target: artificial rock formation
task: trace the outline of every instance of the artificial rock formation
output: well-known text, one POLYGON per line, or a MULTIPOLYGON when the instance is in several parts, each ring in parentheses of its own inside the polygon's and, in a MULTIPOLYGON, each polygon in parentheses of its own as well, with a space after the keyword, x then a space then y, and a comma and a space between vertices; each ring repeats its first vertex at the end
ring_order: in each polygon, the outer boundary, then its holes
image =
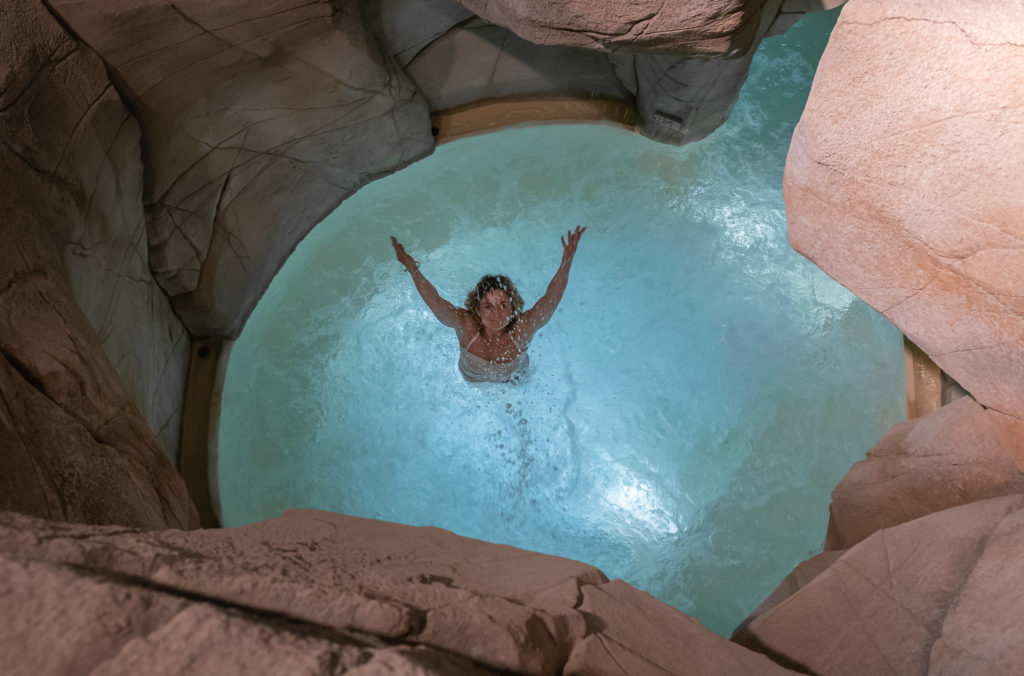
POLYGON ((554 3, 537 0, 516 1, 512 0, 459 0, 467 7, 486 20, 510 28, 518 35, 536 44, 565 44, 611 51, 623 48, 690 56, 716 56, 750 51, 760 37, 758 29, 764 14, 774 21, 780 0, 730 0, 714 3, 650 0, 621 3, 581 0, 564 3, 554 3))
MULTIPOLYGON (((599 97, 635 106, 641 132, 675 144, 703 137, 726 118, 759 38, 786 29, 801 13, 834 4, 812 0, 663 4, 533 3, 544 26, 509 13, 523 3, 423 0, 208 3, 193 1, 10 0, 0 6, 0 171, 6 191, 0 207, 0 430, 0 507, 52 519, 158 528, 195 526, 195 510, 154 439, 157 432, 171 458, 189 338, 235 336, 276 269, 319 218, 363 184, 432 152, 429 114, 494 98, 599 97), (662 24, 699 4, 714 23, 685 36, 662 34, 662 24), (544 31, 543 46, 520 37, 544 31)), ((819 557, 798 570, 745 630, 752 643, 783 662, 822 673, 1015 673, 1022 670, 1014 557, 1020 550, 1020 497, 969 502, 1019 487, 1022 352, 1021 177, 1021 34, 1019 2, 851 1, 832 36, 787 164, 786 197, 793 244, 892 320, 988 409, 966 402, 894 433, 836 492, 833 545, 853 548, 819 557)), ((0 656, 17 673, 85 667, 102 672, 256 669, 428 673, 789 673, 766 659, 709 635, 695 622, 587 566, 461 540, 448 534, 308 513, 233 531, 153 532, 65 525, 6 515, 0 521, 0 591, 5 601, 0 656)))
POLYGON ((72 665, 88 673, 129 673, 143 665, 157 673, 198 672, 207 667, 221 673, 298 670, 304 673, 372 673, 477 674, 483 673, 584 674, 783 676, 792 673, 760 655, 712 634, 696 621, 620 581, 608 582, 601 572, 586 564, 463 538, 438 529, 401 526, 308 510, 295 510, 278 519, 230 530, 142 532, 116 528, 55 524, 8 513, 0 515, 0 599, 7 610, 0 618, 0 654, 9 673, 64 672, 72 665))
POLYGON ((100 60, 65 33, 39 3, 16 0, 0 7, 0 166, 5 198, 0 203, 3 244, 0 248, 0 405, 0 507, 55 519, 159 528, 197 526, 197 516, 183 483, 164 456, 134 402, 164 388, 155 398, 173 403, 156 422, 173 423, 183 377, 171 363, 184 331, 168 309, 167 301, 136 258, 142 222, 138 201, 138 128, 110 84, 100 60), (104 301, 134 312, 139 327, 119 336, 97 334, 113 326, 102 317, 104 301), (149 359, 152 372, 141 378, 119 378, 108 357, 111 351, 131 359, 149 359), (123 382, 148 390, 131 397, 123 382), (118 241, 123 247, 115 252, 109 243, 118 241), (79 282, 77 294, 68 279, 79 282))
MULTIPOLYGON (((104 380, 62 360, 85 394, 95 384, 105 395, 80 397, 99 407, 98 425, 128 424, 140 439, 148 435, 134 423, 133 402, 173 463, 178 457, 183 390, 191 339, 235 337, 276 271, 304 235, 337 204, 368 181, 397 170, 433 150, 430 113, 506 97, 605 99, 636 107, 644 133, 677 143, 699 138, 724 121, 746 73, 756 43, 778 16, 798 14, 803 8, 728 0, 706 16, 741 16, 724 23, 733 46, 714 54, 606 53, 570 45, 534 45, 450 0, 401 0, 370 2, 271 0, 225 5, 188 0, 127 2, 13 0, 2 7, 2 129, 5 157, 2 173, 12 198, 5 206, 4 235, 27 251, 33 237, 45 266, 10 247, 5 253, 16 259, 2 271, 15 276, 45 267, 49 283, 72 304, 35 303, 56 310, 62 321, 25 322, 32 310, 9 311, 10 323, 58 333, 35 333, 30 341, 37 352, 65 335, 59 324, 82 312, 102 350, 117 377, 104 380)), ((47 516, 151 526, 193 523, 189 520, 154 521, 145 513, 189 511, 179 497, 158 500, 149 509, 117 507, 118 518, 74 506, 94 491, 96 500, 120 502, 110 470, 83 459, 86 445, 67 446, 63 463, 18 460, 19 472, 35 472, 31 481, 11 473, 9 490, 36 496, 4 497, 3 505, 47 516), (55 506, 67 487, 69 505, 55 506)), ((168 469, 149 469, 147 478, 126 469, 139 495, 180 491, 159 477, 168 469)), ((16 360, 21 373, 39 370, 38 357, 26 352, 16 360)), ((27 346, 26 337, 6 329, 4 339, 27 346)), ((75 351, 96 339, 77 336, 75 351)), ((91 429, 101 447, 112 444, 91 429)), ((143 438, 144 456, 155 446, 143 438)))
POLYGON ((225 6, 203 2, 56 2, 50 5, 85 42, 95 49, 114 72, 118 90, 138 116, 148 159, 144 195, 151 268, 194 336, 234 336, 286 256, 315 224, 363 184, 429 153, 432 147, 427 111, 413 85, 366 32, 356 3, 263 1, 225 6))
POLYGON ((1024 419, 1024 219, 1024 127, 1020 111, 1024 101, 1024 24, 1019 1, 996 1, 854 0, 845 5, 820 64, 803 116, 795 131, 786 166, 784 189, 792 246, 888 318, 984 406, 1024 419))
MULTIPOLYGON (((663 53, 620 51, 610 55, 577 47, 584 30, 567 24, 559 44, 535 45, 513 34, 508 26, 485 21, 451 0, 357 2, 272 0, 222 6, 198 1, 90 2, 56 0, 48 5, 110 68, 118 91, 139 118, 146 158, 145 206, 150 265, 193 336, 234 338, 277 269, 302 237, 341 201, 370 180, 396 170, 433 151, 428 113, 507 96, 609 98, 635 103, 644 133, 677 144, 702 138, 724 121, 744 80, 755 48, 781 11, 780 3, 729 0, 708 4, 677 3, 662 10, 659 21, 675 25, 676 41, 634 45, 663 53), (679 36, 700 34, 708 45, 683 49, 679 36)), ((569 17, 578 10, 568 6, 557 10, 569 17)))
POLYGON ((872 450, 845 475, 832 494, 826 549, 847 549, 879 530, 951 507, 989 498, 1024 492, 1024 422, 990 409, 985 409, 968 396, 942 407, 925 417, 894 426, 872 450))
POLYGON ((861 676, 865 674, 900 676, 969 674, 976 676, 1014 674, 1024 672, 1024 651, 1018 639, 1024 626, 1020 614, 1022 570, 1017 561, 1024 542, 1024 496, 1018 495, 971 503, 877 532, 848 551, 798 591, 748 624, 743 640, 782 663, 819 676, 861 676))

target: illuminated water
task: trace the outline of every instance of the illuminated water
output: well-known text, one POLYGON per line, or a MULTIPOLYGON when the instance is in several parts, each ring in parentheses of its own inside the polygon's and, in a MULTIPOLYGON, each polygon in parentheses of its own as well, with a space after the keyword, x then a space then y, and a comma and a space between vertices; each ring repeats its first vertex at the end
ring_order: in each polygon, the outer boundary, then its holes
POLYGON ((561 126, 508 131, 444 145, 430 158, 358 192, 307 238, 275 280, 232 351, 225 391, 219 450, 220 495, 225 526, 272 517, 290 507, 312 507, 418 525, 437 525, 465 535, 588 561, 695 616, 716 632, 727 633, 801 560, 818 551, 824 538, 829 492, 848 468, 903 414, 903 369, 900 333, 788 247, 780 186, 785 152, 833 16, 807 18, 791 34, 766 42, 729 123, 702 143, 674 149, 607 127, 561 126), (388 234, 399 236, 443 295, 458 303, 482 273, 505 272, 516 281, 529 305, 542 294, 560 259, 559 234, 578 223, 588 225, 561 309, 530 347, 532 377, 523 385, 468 386, 458 373, 456 335, 429 314, 389 247, 388 234))

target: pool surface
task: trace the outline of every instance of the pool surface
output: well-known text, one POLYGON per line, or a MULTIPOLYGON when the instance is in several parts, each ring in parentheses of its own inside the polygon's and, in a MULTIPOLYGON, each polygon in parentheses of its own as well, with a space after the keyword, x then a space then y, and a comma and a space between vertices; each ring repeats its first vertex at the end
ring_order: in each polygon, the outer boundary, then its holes
POLYGON ((408 524, 440 526, 460 534, 586 561, 653 594, 727 635, 798 562, 821 550, 831 489, 904 412, 902 335, 881 317, 788 247, 781 187, 786 149, 836 12, 808 17, 787 34, 764 42, 730 121, 703 142, 676 149, 621 130, 599 126, 549 126, 509 130, 443 145, 433 156, 359 191, 307 237, 276 278, 232 350, 225 386, 218 455, 222 519, 227 527, 276 516, 289 507, 312 507, 408 524), (442 295, 459 305, 482 273, 511 275, 529 306, 543 293, 561 258, 560 235, 577 224, 587 225, 560 310, 530 345, 530 375, 522 385, 467 384, 458 373, 456 334, 436 321, 393 256, 388 237, 398 236, 442 295))

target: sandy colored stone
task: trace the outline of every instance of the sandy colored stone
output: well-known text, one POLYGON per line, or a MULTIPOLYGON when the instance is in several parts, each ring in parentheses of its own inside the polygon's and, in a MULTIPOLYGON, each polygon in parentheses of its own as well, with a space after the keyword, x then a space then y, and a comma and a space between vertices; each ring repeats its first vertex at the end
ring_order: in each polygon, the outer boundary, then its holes
MULTIPOLYGON (((153 435, 105 353, 103 342, 80 307, 66 275, 64 255, 106 218, 116 225, 121 210, 132 211, 97 187, 98 177, 141 171, 141 166, 113 156, 131 144, 118 142, 117 127, 127 120, 124 107, 113 91, 102 63, 91 52, 80 48, 40 3, 14 0, 0 7, 0 54, 0 175, 6 190, 0 203, 0 224, 5 245, 0 246, 0 471, 0 506, 44 517, 92 523, 118 523, 151 528, 188 527, 198 523, 183 483, 163 455, 153 435)), ((110 330, 129 322, 151 325, 144 331, 166 331, 164 311, 154 306, 147 312, 109 322, 110 330)), ((93 270, 74 275, 84 292, 106 274, 93 270)), ((138 385, 163 375, 153 370, 128 382, 138 385)), ((141 279, 141 296, 149 297, 155 287, 141 279)), ((159 386, 171 387, 181 379, 174 374, 159 386)), ((174 412, 177 403, 156 409, 174 412)), ((165 354, 162 363, 174 361, 173 354, 165 354)))
POLYGON ((605 0, 572 0, 568 2, 552 2, 545 0, 459 0, 464 5, 489 22, 510 28, 518 35, 534 43, 567 45, 612 51, 622 49, 657 51, 680 56, 715 56, 745 52, 756 44, 762 12, 768 11, 774 16, 780 3, 760 0, 720 0, 696 3, 683 0, 634 0, 630 2, 609 2, 605 0))
POLYGON ((1024 648, 1019 639, 1024 631, 1024 617, 1020 614, 1024 603, 1024 585, 1019 574, 1021 553, 1024 549, 1024 515, 1017 512, 999 523, 985 544, 983 553, 944 621, 941 635, 933 646, 930 654, 929 673, 938 676, 956 676, 967 674, 980 676, 1024 673, 1024 648))
POLYGON ((1024 423, 992 410, 985 409, 968 396, 938 409, 927 416, 894 426, 868 454, 866 459, 854 464, 833 492, 826 549, 847 549, 877 531, 947 508, 988 498, 1024 493, 1024 459, 1019 449, 1024 436, 1024 423))
POLYGON ((0 40, 2 79, 27 78, 23 84, 15 80, 0 120, 5 145, 25 162, 10 168, 11 172, 40 171, 41 175, 12 177, 7 190, 34 189, 23 196, 47 196, 36 200, 26 199, 8 212, 8 228, 37 217, 56 237, 46 242, 58 251, 74 297, 94 330, 132 400, 136 403, 172 461, 177 448, 184 369, 187 359, 187 333, 149 272, 141 195, 143 171, 139 128, 108 79, 102 62, 77 45, 38 3, 8 2, 4 10, 5 35, 15 40, 0 40))
POLYGON ((564 663, 573 641, 584 633, 584 622, 574 608, 579 599, 579 585, 606 581, 598 569, 581 563, 463 538, 439 529, 410 527, 309 510, 293 510, 278 519, 229 530, 143 532, 103 529, 84 531, 75 526, 37 522, 10 514, 2 518, 0 553, 142 580, 195 597, 237 605, 339 630, 356 631, 391 640, 432 646, 494 668, 534 674, 553 674, 564 663), (538 596, 544 602, 537 606, 527 605, 538 596))
POLYGON ((1008 496, 949 509, 874 534, 857 545, 792 596, 751 623, 747 630, 763 651, 779 661, 825 676, 969 674, 1009 674, 1024 671, 1024 652, 1018 639, 1024 624, 1018 611, 1023 570, 1018 564, 1024 515, 1024 496, 1008 496))
POLYGON ((798 564, 762 602, 738 625, 730 639, 742 645, 749 645, 753 642, 747 628, 752 621, 766 613, 801 589, 835 562, 844 554, 846 550, 831 550, 814 556, 798 564))
MULTIPOLYGON (((631 674, 785 674, 763 657, 713 634, 695 620, 620 581, 610 583, 597 568, 578 562, 464 538, 436 528, 417 528, 310 510, 291 510, 280 518, 234 529, 148 532, 47 522, 11 513, 0 514, 0 560, 63 571, 87 591, 80 594, 88 614, 98 592, 78 578, 99 579, 131 587, 129 601, 142 589, 185 600, 147 623, 158 626, 142 633, 133 601, 125 604, 125 630, 114 630, 102 622, 82 628, 82 614, 68 613, 67 630, 95 634, 93 655, 117 652, 118 674, 152 660, 173 673, 186 657, 215 671, 233 664, 255 668, 254 655, 284 664, 295 656, 293 635, 403 649, 402 657, 426 665, 424 654, 445 657, 446 663, 522 674, 615 673, 615 665, 630 665, 631 674), (232 622, 207 607, 226 610, 229 617, 241 616, 247 623, 232 622), (213 647, 227 642, 220 655, 213 647), (174 646, 190 646, 180 655, 174 646)), ((62 611, 53 607, 64 594, 33 593, 31 584, 18 584, 20 603, 35 604, 34 619, 62 611)), ((51 624, 21 628, 20 640, 33 640, 51 624)), ((321 654, 325 648, 311 644, 310 655, 321 654)), ((70 642, 63 654, 73 655, 76 643, 70 642)))
POLYGON ((248 3, 166 2, 75 2, 57 0, 51 6, 114 70, 119 90, 139 116, 146 151, 147 179, 143 195, 146 210, 150 265, 193 335, 234 337, 275 272, 304 235, 346 197, 373 178, 390 173, 433 151, 427 106, 411 82, 365 30, 357 2, 262 0, 248 3))
POLYGON ((459 658, 429 649, 401 646, 388 646, 370 639, 326 631, 323 627, 286 621, 239 606, 208 603, 176 595, 173 591, 150 588, 136 580, 112 578, 40 562, 22 561, 0 556, 0 599, 5 611, 0 617, 0 657, 7 675, 66 674, 226 674, 275 673, 302 674, 490 674, 459 658))
POLYGON ((753 674, 768 676, 794 673, 707 630, 696 620, 620 580, 615 580, 608 583, 584 587, 582 603, 578 609, 587 617, 589 634, 575 646, 563 673, 592 676, 605 675, 627 675, 636 676, 674 674, 693 676, 746 676, 753 674))
POLYGON ((1024 147, 1024 131, 1019 110, 1024 103, 1024 21, 1017 1, 852 0, 845 5, 819 65, 807 105, 794 134, 786 165, 784 191, 792 246, 887 317, 982 404, 1018 418, 1024 417, 1024 236, 1024 155, 1011 149, 1024 147))

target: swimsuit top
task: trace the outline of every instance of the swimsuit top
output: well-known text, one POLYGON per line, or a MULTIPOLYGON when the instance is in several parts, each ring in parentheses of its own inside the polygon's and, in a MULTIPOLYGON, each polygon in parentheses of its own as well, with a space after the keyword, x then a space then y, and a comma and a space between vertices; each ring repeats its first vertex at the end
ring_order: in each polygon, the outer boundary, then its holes
POLYGON ((518 351, 516 358, 508 362, 500 362, 485 359, 469 352, 469 348, 481 334, 477 333, 466 346, 462 347, 458 365, 461 372, 467 381, 474 382, 508 382, 518 375, 525 371, 529 363, 529 358, 526 352, 510 334, 513 343, 518 351))

